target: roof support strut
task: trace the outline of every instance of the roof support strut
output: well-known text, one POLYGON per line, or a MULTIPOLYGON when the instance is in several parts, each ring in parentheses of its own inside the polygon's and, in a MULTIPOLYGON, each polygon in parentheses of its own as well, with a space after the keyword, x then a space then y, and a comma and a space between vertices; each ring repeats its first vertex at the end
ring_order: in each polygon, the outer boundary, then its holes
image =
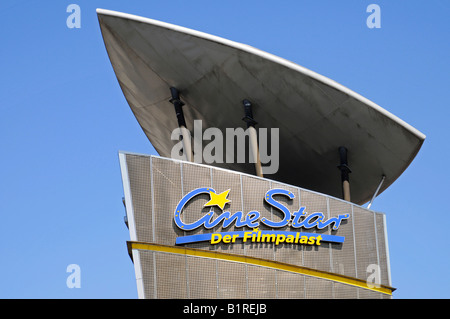
POLYGON ((341 173, 342 188, 343 198, 346 201, 350 201, 350 190, 349 177, 349 173, 351 173, 351 171, 348 165, 347 158, 347 150, 348 149, 343 146, 339 146, 340 165, 337 167, 340 169, 341 173))
POLYGON ((187 162, 193 160, 192 152, 191 139, 191 135, 187 128, 186 129, 186 124, 182 107, 184 104, 179 97, 179 92, 176 88, 172 87, 170 88, 171 94, 171 99, 169 100, 174 106, 178 123, 179 128, 181 132, 183 147, 183 152, 186 157, 187 162))
POLYGON ((262 169, 259 152, 258 146, 258 142, 257 133, 255 127, 255 125, 258 123, 253 119, 252 106, 251 102, 246 99, 245 98, 242 102, 244 106, 244 112, 245 116, 241 119, 247 123, 247 127, 249 134, 250 147, 254 162, 255 162, 256 175, 262 177, 263 177, 262 169))
POLYGON ((370 202, 367 207, 367 209, 371 209, 370 208, 373 202, 377 196, 380 189, 384 181, 386 176, 384 175, 383 174, 380 182, 370 202))

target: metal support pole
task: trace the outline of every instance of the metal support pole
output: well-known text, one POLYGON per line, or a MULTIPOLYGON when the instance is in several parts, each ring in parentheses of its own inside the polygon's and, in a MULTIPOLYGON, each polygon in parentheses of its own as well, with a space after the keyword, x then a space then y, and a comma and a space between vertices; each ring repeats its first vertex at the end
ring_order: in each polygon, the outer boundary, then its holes
POLYGON ((371 206, 375 198, 376 198, 381 187, 384 182, 386 176, 384 175, 383 175, 381 180, 371 200, 367 207, 367 209, 370 209, 371 206))
POLYGON ((253 118, 251 102, 245 99, 243 100, 244 110, 245 115, 243 119, 247 124, 247 128, 249 133, 250 146, 253 158, 255 162, 256 175, 262 177, 263 177, 262 168, 260 160, 258 145, 257 133, 255 127, 257 123, 253 118))
POLYGON ((178 123, 181 133, 182 137, 183 149, 183 153, 185 154, 187 161, 192 161, 193 156, 192 155, 191 137, 190 133, 187 129, 183 111, 181 107, 185 104, 179 99, 179 92, 176 88, 172 87, 170 88, 171 94, 171 99, 169 100, 174 106, 178 123))
POLYGON ((347 150, 345 147, 341 146, 340 148, 339 146, 340 165, 337 167, 339 168, 341 172, 342 190, 343 195, 343 199, 347 201, 350 201, 350 191, 349 174, 351 171, 349 167, 348 168, 347 155, 347 150))

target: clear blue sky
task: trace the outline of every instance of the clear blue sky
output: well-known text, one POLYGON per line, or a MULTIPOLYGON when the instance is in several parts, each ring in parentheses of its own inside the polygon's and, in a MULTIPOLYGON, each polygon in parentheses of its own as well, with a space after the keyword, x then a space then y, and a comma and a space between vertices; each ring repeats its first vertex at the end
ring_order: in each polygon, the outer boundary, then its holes
POLYGON ((84 0, 63 1, 1 0, 0 5, 0 167, 1 171, 0 194, 0 298, 137 298, 133 266, 125 247, 130 235, 122 220, 125 212, 121 199, 123 195, 118 156, 118 150, 156 154, 131 112, 116 80, 102 40, 95 9, 104 8, 143 16, 198 30, 250 45, 290 60, 338 82, 373 101, 426 134, 427 138, 417 157, 401 177, 376 200, 372 208, 387 213, 388 232, 393 286, 397 288, 394 298, 449 298, 450 241, 448 235, 450 184, 450 138, 449 127, 450 107, 449 88, 450 26, 449 22, 450 2, 446 0, 416 1, 359 0, 355 1, 162 1, 84 0), (381 29, 368 29, 366 8, 371 2, 381 6, 381 29), (81 6, 81 29, 68 29, 66 7, 72 3, 81 6), (66 266, 77 263, 81 268, 81 288, 68 289, 66 266))

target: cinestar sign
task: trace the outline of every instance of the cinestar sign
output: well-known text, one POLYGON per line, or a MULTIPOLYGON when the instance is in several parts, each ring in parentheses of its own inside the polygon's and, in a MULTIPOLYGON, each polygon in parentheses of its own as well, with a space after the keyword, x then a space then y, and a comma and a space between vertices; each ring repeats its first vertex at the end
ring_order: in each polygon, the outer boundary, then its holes
POLYGON ((233 213, 224 210, 227 203, 232 201, 228 197, 230 189, 218 194, 213 188, 206 187, 193 190, 185 195, 178 204, 174 212, 174 222, 179 229, 186 231, 191 231, 201 227, 208 229, 221 225, 223 230, 233 225, 238 228, 247 227, 254 230, 248 231, 232 231, 217 233, 207 233, 177 237, 176 244, 184 244, 209 240, 211 244, 226 243, 235 243, 238 238, 245 242, 270 242, 276 245, 283 243, 289 243, 315 245, 319 245, 323 242, 343 243, 345 238, 341 236, 293 231, 259 230, 260 225, 264 225, 274 229, 289 226, 293 229, 323 229, 330 226, 332 230, 337 230, 343 221, 349 218, 350 214, 343 214, 327 219, 321 211, 307 214, 306 207, 301 207, 296 211, 291 213, 287 207, 274 199, 274 195, 282 195, 294 200, 295 195, 289 191, 280 188, 268 190, 264 197, 265 202, 279 212, 283 218, 279 221, 274 221, 262 216, 257 210, 252 210, 245 214, 241 211, 233 213), (215 218, 212 210, 197 220, 191 223, 185 223, 182 218, 184 207, 199 194, 210 194, 210 199, 203 207, 216 206, 222 210, 222 214, 215 218))

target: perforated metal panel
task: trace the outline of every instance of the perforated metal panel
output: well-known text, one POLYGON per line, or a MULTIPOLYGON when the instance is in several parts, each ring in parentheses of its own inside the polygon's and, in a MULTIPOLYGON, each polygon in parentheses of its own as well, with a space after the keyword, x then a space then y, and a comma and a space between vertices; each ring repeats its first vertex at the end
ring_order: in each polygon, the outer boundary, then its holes
MULTIPOLYGON (((330 267, 333 272, 343 275, 352 277, 356 277, 356 266, 354 245, 349 244, 347 245, 331 245, 331 265, 330 267)), ((353 222, 353 214, 352 205, 349 203, 331 198, 328 199, 330 216, 337 216, 341 211, 350 212, 351 216, 349 219, 345 220, 342 226, 337 231, 330 231, 331 234, 335 235, 344 236, 347 243, 354 243, 353 222)))
POLYGON ((130 189, 132 196, 132 205, 134 213, 130 218, 134 218, 138 238, 143 241, 152 241, 153 235, 153 227, 148 227, 148 225, 152 225, 152 199, 151 176, 150 158, 141 156, 131 155, 126 155, 127 163, 130 163, 128 170, 130 189))
MULTIPOLYGON (((158 158, 152 158, 152 181, 153 189, 152 195, 153 203, 154 225, 147 225, 147 227, 154 227, 155 231, 155 237, 149 242, 166 243, 174 243, 177 237, 183 235, 184 232, 173 226, 173 211, 183 194, 181 186, 181 167, 179 162, 159 160, 158 158)), ((141 241, 141 237, 137 237, 137 241, 141 241)), ((127 165, 131 164, 128 160, 127 165)))
POLYGON ((277 285, 277 298, 284 299, 297 299, 295 298, 301 299, 305 298, 305 276, 289 273, 290 272, 277 271, 276 281, 277 285))
MULTIPOLYGON (((329 227, 322 229, 298 229, 287 226, 276 230, 343 236, 346 240, 342 243, 322 242, 321 246, 286 243, 281 244, 246 242, 239 240, 233 244, 220 243, 213 246, 209 241, 185 244, 181 247, 221 252, 238 256, 256 257, 263 260, 302 267, 363 280, 368 280, 368 266, 379 265, 381 285, 390 286, 390 280, 384 215, 332 197, 266 179, 207 166, 145 155, 124 154, 125 161, 121 162, 126 196, 127 218, 134 221, 130 230, 131 238, 137 241, 174 246, 177 238, 188 235, 245 230, 252 229, 233 226, 225 228, 220 224, 210 229, 200 227, 192 231, 182 231, 174 223, 174 210, 181 198, 190 191, 202 187, 213 187, 218 194, 230 188, 226 210, 231 212, 256 210, 264 217, 279 222, 284 215, 264 201, 264 195, 269 189, 278 188, 287 190, 296 196, 293 200, 283 196, 273 197, 292 212, 303 206, 308 214, 321 211, 326 219, 349 213, 349 218, 342 222, 338 230, 333 230, 329 227)), ((143 285, 139 297, 153 298, 386 298, 384 294, 324 278, 319 278, 269 267, 264 264, 259 266, 239 262, 171 253, 136 249, 139 257, 135 266, 137 280, 143 285)), ((194 222, 211 211, 215 219, 222 211, 217 207, 203 207, 209 199, 209 194, 201 194, 187 204, 182 212, 185 222, 194 222)), ((273 230, 261 223, 260 230, 273 230)))

